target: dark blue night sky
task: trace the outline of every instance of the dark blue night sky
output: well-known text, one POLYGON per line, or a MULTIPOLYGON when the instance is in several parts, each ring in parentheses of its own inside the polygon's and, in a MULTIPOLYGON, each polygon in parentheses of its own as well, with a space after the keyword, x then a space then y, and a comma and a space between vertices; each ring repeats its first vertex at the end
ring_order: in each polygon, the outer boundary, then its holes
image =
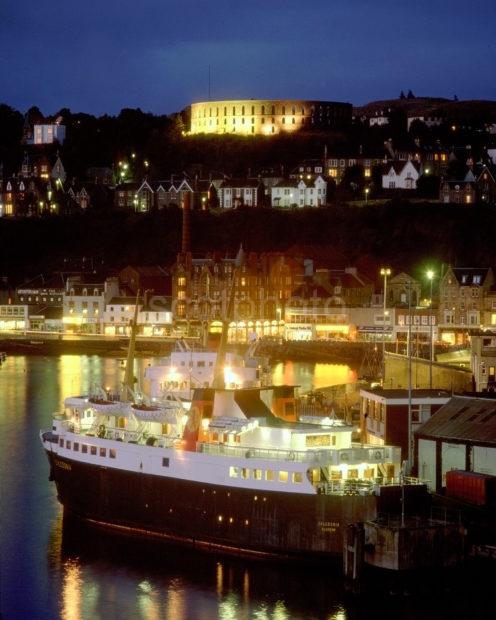
POLYGON ((457 96, 461 99, 496 99, 495 63, 496 53, 496 0, 306 0, 119 0, 0 0, 0 101, 23 111, 35 104, 48 116, 63 107, 95 114, 114 114, 124 107, 136 107, 159 114, 177 112, 192 101, 208 99, 208 69, 211 65, 211 98, 310 98, 348 101, 357 105, 376 99, 396 98, 401 90, 411 89, 418 96, 457 96))

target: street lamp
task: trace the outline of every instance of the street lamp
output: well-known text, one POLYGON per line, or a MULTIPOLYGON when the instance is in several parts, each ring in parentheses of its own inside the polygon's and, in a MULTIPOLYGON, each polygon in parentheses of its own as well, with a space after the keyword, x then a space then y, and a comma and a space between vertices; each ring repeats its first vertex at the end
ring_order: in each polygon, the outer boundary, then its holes
POLYGON ((431 390, 433 386, 432 383, 432 367, 434 354, 433 341, 432 312, 433 298, 433 281, 435 274, 433 270, 428 270, 426 274, 427 277, 430 282, 430 287, 429 308, 431 312, 429 317, 430 335, 430 349, 429 380, 429 386, 431 390))
MULTIPOLYGON (((368 195, 370 191, 370 189, 369 187, 365 187, 364 191, 365 195, 365 201, 367 204, 368 200, 368 195)), ((381 272, 382 274, 382 269, 381 272)))
POLYGON ((386 309, 387 297, 387 279, 391 274, 391 269, 385 267, 380 269, 380 275, 384 277, 383 292, 383 327, 382 350, 382 382, 384 386, 385 374, 385 346, 386 332, 385 334, 386 326, 386 319, 387 313, 386 309))

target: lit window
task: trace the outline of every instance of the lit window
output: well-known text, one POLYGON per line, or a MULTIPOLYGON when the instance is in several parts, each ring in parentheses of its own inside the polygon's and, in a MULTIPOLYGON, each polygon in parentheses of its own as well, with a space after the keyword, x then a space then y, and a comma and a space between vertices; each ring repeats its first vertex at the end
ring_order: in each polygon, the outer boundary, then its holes
POLYGON ((302 483, 303 479, 303 476, 301 472, 294 472, 292 475, 292 481, 297 484, 302 483))
POLYGON ((282 482, 286 483, 288 480, 288 472, 286 471, 279 471, 278 476, 280 482, 282 482))
POLYGON ((231 466, 229 469, 229 476, 233 478, 235 478, 239 476, 239 469, 240 468, 231 466))
POLYGON ((265 479, 268 481, 274 481, 275 479, 275 475, 273 470, 266 470, 265 475, 265 479))
POLYGON ((253 478, 256 480, 262 480, 262 470, 260 469, 254 469, 253 472, 253 478))

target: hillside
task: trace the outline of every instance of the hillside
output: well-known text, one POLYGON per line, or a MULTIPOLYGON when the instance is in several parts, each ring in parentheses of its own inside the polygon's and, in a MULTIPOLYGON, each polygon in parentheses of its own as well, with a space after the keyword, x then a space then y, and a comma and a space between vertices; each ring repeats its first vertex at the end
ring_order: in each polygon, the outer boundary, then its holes
POLYGON ((432 97, 417 97, 410 99, 397 99, 383 100, 370 102, 362 106, 354 107, 353 113, 357 116, 373 116, 378 112, 382 111, 386 113, 389 109, 394 110, 399 110, 408 115, 442 116, 452 119, 461 118, 468 119, 481 117, 492 119, 496 121, 496 101, 484 100, 470 100, 458 101, 432 97))
MULTIPOLYGON (((496 265, 496 249, 492 232, 496 229, 496 210, 483 207, 467 208, 441 204, 398 202, 363 207, 335 206, 324 209, 286 211, 271 209, 242 209, 219 213, 196 212, 192 214, 192 249, 197 256, 215 250, 233 256, 241 243, 246 251, 284 251, 294 247, 317 245, 329 249, 337 256, 344 255, 347 264, 367 265, 372 275, 380 264, 389 264, 396 270, 421 270, 428 264, 446 263, 475 266, 496 265)), ((87 256, 108 268, 118 269, 127 264, 171 264, 180 248, 181 232, 181 212, 176 208, 145 215, 139 215, 121 212, 87 213, 81 216, 17 220, 0 219, 0 276, 8 275, 13 282, 45 272, 62 268, 65 258, 87 256)))

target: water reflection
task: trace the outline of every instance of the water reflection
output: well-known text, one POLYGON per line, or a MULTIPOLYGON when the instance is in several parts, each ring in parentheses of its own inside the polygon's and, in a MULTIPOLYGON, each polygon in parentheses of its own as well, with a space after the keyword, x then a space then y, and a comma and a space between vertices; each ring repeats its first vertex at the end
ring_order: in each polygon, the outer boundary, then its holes
POLYGON ((345 364, 318 363, 285 361, 276 364, 273 369, 272 374, 272 379, 274 384, 299 385, 301 394, 302 393, 312 390, 317 390, 327 387, 352 383, 357 380, 357 370, 345 364))
MULTIPOLYGON (((60 567, 55 563, 51 567, 55 577, 59 569, 62 577, 61 602, 61 617, 65 620, 84 618, 128 618, 148 620, 163 618, 178 620, 194 618, 201 620, 238 620, 254 618, 280 620, 323 618, 346 620, 346 615, 338 616, 336 610, 344 610, 338 602, 342 595, 340 574, 308 567, 303 570, 297 565, 267 564, 227 559, 146 541, 129 540, 95 530, 72 518, 64 518, 60 551, 60 567)), ((55 535, 53 545, 58 543, 55 535)))
MULTIPOLYGON (((492 571, 472 578, 466 574, 462 586, 436 591, 436 597, 401 600, 379 599, 376 594, 349 602, 342 588, 340 565, 318 569, 291 565, 250 563, 235 559, 221 559, 203 554, 93 532, 80 523, 63 519, 55 488, 48 480, 48 463, 39 442, 39 429, 49 427, 52 414, 69 394, 87 393, 95 383, 116 390, 122 379, 123 367, 119 359, 69 355, 60 357, 10 356, 0 368, 0 612, 1 618, 84 620, 88 619, 153 620, 160 618, 175 620, 247 619, 301 619, 350 620, 361 617, 483 618, 492 607, 488 600, 492 593, 492 571)), ((274 382, 297 382, 307 389, 343 382, 343 377, 354 377, 353 370, 332 364, 287 363, 275 367, 274 382)), ((140 377, 150 360, 142 359, 136 361, 135 376, 140 377)))

